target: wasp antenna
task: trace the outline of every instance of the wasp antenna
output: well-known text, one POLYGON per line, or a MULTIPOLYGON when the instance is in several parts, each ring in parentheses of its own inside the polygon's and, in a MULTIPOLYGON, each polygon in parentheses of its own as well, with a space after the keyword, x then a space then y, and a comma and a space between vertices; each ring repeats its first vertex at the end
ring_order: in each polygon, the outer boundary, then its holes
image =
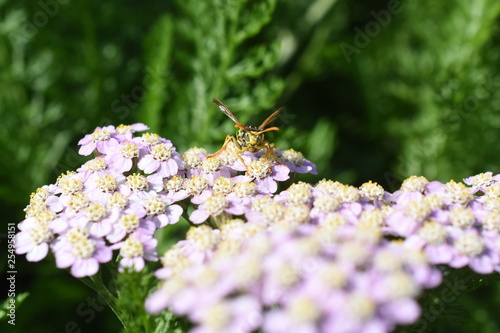
POLYGON ((265 129, 260 132, 262 133, 270 131, 277 131, 280 129, 277 127, 271 127, 266 129, 265 129))

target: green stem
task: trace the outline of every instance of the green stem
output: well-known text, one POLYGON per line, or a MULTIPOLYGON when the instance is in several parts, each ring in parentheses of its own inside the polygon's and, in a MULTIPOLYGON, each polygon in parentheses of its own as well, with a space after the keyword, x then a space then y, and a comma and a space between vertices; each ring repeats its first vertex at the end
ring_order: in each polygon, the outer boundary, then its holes
POLYGON ((117 307, 116 298, 109 290, 104 284, 102 279, 101 270, 95 275, 91 277, 80 279, 84 284, 93 290, 100 295, 115 314, 120 321, 124 328, 128 322, 121 316, 120 312, 117 307))

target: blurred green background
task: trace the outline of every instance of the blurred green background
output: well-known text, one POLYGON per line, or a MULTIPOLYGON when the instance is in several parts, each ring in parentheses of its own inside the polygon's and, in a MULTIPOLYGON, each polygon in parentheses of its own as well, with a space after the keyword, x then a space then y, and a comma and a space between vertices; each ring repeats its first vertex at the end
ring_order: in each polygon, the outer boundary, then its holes
MULTIPOLYGON (((281 130, 268 136, 281 149, 294 148, 318 165, 319 176, 306 179, 312 182, 325 177, 356 185, 369 180, 377 181, 390 191, 395 191, 405 177, 415 174, 442 181, 457 180, 484 171, 499 172, 500 158, 497 138, 500 125, 500 4, 499 0, 402 1, 344 0, 254 1, 212 0, 139 1, 0 0, 0 203, 4 223, 21 221, 30 193, 40 186, 54 182, 60 173, 77 168, 84 160, 77 153, 77 141, 97 126, 144 122, 154 131, 171 140, 180 152, 195 145, 213 152, 219 148, 226 134, 234 133, 234 124, 221 113, 211 101, 212 96, 222 100, 244 124, 258 124, 277 108, 284 104, 286 110, 275 123, 281 130)), ((18 332, 88 332, 96 328, 119 331, 119 323, 108 309, 96 310, 91 317, 86 301, 97 296, 65 272, 58 271, 50 260, 29 265, 21 255, 17 260, 19 290, 32 293, 17 312, 18 332)), ((480 324, 488 332, 499 331, 494 324, 494 301, 471 297, 468 301, 469 324, 455 328, 458 333, 480 324)))

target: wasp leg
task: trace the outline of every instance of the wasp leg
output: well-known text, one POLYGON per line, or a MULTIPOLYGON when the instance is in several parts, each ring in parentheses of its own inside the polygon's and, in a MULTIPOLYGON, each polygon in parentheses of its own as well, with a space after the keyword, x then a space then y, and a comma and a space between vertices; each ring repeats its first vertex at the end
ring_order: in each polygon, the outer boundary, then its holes
POLYGON ((226 150, 227 144, 231 141, 238 147, 237 142, 235 137, 230 135, 227 135, 223 145, 220 150, 213 154, 206 156, 209 158, 211 158, 219 156, 222 152, 226 150))
POLYGON ((263 149, 267 150, 266 151, 265 155, 266 159, 271 159, 271 157, 276 162, 281 165, 284 165, 279 160, 274 151, 274 144, 271 144, 267 142, 264 142, 263 144, 256 148, 263 149))

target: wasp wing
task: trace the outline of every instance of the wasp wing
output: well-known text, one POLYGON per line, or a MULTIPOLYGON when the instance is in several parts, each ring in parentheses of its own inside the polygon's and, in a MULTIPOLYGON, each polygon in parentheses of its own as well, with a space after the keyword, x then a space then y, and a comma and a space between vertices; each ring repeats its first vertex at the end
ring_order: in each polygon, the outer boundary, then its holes
POLYGON ((262 130, 266 128, 271 122, 275 120, 279 114, 280 112, 284 110, 284 107, 281 107, 269 116, 258 128, 260 130, 262 130))
POLYGON ((215 98, 213 98, 212 101, 216 104, 217 104, 220 110, 227 116, 232 120, 238 125, 242 125, 241 124, 238 120, 233 114, 222 102, 215 98))

